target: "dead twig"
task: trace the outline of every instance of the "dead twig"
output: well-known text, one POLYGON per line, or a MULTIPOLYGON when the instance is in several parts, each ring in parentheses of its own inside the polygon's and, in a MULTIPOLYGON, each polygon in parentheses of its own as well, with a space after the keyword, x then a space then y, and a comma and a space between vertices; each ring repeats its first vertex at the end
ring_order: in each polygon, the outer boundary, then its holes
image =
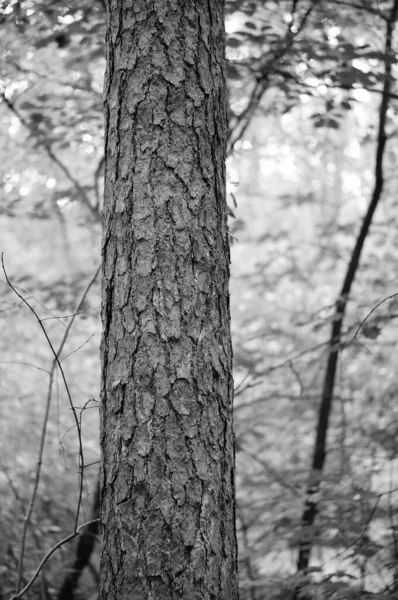
POLYGON ((69 402, 73 415, 77 430, 79 450, 79 492, 75 518, 73 538, 76 532, 79 518, 83 492, 83 482, 84 460, 82 438, 80 422, 76 409, 75 409, 64 371, 59 357, 67 340, 72 326, 76 317, 80 312, 90 289, 99 274, 100 268, 98 268, 93 277, 87 286, 79 302, 75 313, 72 317, 65 331, 57 351, 54 347, 41 319, 35 310, 27 300, 18 292, 9 279, 4 262, 4 253, 1 258, 3 272, 7 283, 12 290, 34 315, 44 335, 53 355, 53 359, 49 375, 49 381, 42 427, 40 438, 34 483, 33 488, 24 521, 19 560, 16 591, 19 595, 23 573, 23 566, 28 528, 30 524, 41 476, 41 469, 48 421, 52 395, 52 390, 55 372, 57 367, 60 371, 69 402))

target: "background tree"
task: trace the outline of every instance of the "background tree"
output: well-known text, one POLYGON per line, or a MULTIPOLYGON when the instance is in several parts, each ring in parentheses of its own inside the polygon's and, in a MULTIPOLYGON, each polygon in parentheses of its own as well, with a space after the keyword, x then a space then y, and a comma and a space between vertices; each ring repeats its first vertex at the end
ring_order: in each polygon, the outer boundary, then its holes
POLYGON ((102 356, 103 372, 101 429, 102 465, 101 521, 103 525, 100 597, 231 599, 237 598, 237 557, 235 523, 235 476, 232 416, 232 359, 229 305, 229 246, 225 196, 226 94, 224 74, 224 17, 222 0, 206 4, 157 0, 137 6, 116 1, 110 2, 107 41, 104 225, 103 230, 103 325, 102 356))
POLYGON ((386 25, 384 58, 385 62, 384 77, 382 96, 380 106, 376 153, 374 186, 370 202, 357 237, 341 290, 337 298, 333 316, 327 361, 321 397, 313 456, 309 478, 305 508, 302 518, 302 538, 299 545, 298 568, 300 572, 308 569, 313 540, 313 528, 318 508, 317 494, 319 495, 327 451, 327 440, 328 426, 333 403, 336 376, 341 345, 345 313, 359 265, 365 242, 369 232, 376 209, 382 196, 384 181, 384 172, 383 165, 387 139, 386 128, 386 122, 390 99, 392 76, 392 59, 393 55, 392 46, 395 27, 398 11, 398 1, 394 0, 386 25))

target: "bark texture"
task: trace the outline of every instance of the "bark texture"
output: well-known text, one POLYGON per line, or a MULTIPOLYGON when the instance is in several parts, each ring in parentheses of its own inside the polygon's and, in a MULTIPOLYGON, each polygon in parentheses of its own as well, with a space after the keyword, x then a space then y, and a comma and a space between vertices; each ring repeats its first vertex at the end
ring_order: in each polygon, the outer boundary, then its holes
POLYGON ((224 72, 224 0, 110 0, 107 36, 105 187, 103 244, 103 325, 102 356, 103 366, 101 442, 103 455, 102 480, 102 513, 103 537, 100 598, 145 600, 190 599, 237 600, 233 422, 232 417, 232 360, 229 305, 229 244, 226 220, 225 187, 226 105, 224 72))

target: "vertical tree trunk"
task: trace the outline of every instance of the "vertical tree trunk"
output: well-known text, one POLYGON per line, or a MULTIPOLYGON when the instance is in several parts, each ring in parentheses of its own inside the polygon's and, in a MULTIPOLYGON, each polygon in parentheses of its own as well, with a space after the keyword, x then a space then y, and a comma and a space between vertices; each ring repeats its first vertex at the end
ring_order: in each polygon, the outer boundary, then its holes
POLYGON ((101 441, 103 457, 102 474, 102 518, 103 532, 100 596, 103 600, 237 599, 233 424, 232 419, 232 360, 229 305, 229 251, 225 196, 226 99, 224 73, 224 0, 109 0, 107 39, 105 177, 103 248, 102 364, 103 368, 101 441))
MULTIPOLYGON (((329 351, 324 379, 321 399, 319 408, 316 435, 304 509, 301 519, 301 534, 299 542, 297 566, 299 572, 306 572, 309 566, 311 552, 315 538, 314 525, 318 510, 318 498, 321 486, 327 451, 327 436, 334 395, 335 382, 342 340, 342 331, 347 305, 360 263, 361 254, 372 223, 373 217, 382 195, 384 184, 383 160, 387 141, 386 124, 392 83, 393 43, 394 31, 398 15, 398 0, 393 0, 390 13, 386 21, 386 28, 384 54, 384 81, 379 113, 379 117, 375 164, 375 178, 372 196, 354 246, 340 293, 336 300, 329 343, 329 351)), ((295 597, 305 600, 305 596, 297 588, 295 597)))

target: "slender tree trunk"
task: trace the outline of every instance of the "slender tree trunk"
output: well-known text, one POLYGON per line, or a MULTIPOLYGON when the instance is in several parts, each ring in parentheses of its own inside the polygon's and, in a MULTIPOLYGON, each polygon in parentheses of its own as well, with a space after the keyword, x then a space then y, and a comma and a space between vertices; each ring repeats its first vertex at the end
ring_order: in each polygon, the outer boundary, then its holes
POLYGON ((103 256, 102 420, 101 424, 102 468, 102 519, 103 535, 100 594, 101 600, 238 599, 235 519, 232 356, 230 336, 229 291, 229 250, 225 195, 226 101, 224 73, 224 0, 109 0, 107 39, 105 177, 103 256))
POLYGON ((329 352, 319 410, 316 438, 307 490, 307 495, 301 523, 302 527, 297 566, 300 572, 305 572, 309 565, 310 555, 314 538, 314 524, 318 509, 318 499, 327 451, 327 435, 334 394, 335 380, 341 346, 342 328, 347 304, 358 268, 363 247, 370 228, 375 211, 381 197, 384 183, 383 166, 383 159, 387 137, 385 128, 390 96, 392 77, 391 71, 393 52, 392 47, 394 30, 398 12, 398 0, 394 0, 386 27, 384 84, 379 113, 379 124, 375 165, 375 181, 372 197, 355 244, 340 293, 336 301, 329 345, 329 352))

